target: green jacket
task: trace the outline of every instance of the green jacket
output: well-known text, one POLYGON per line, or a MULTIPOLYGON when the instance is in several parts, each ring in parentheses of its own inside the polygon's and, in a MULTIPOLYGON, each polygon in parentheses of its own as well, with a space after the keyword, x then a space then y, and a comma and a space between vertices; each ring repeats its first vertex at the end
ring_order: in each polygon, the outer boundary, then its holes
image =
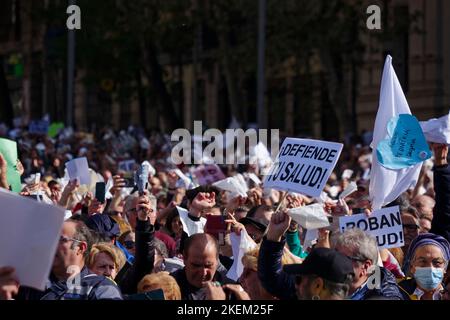
POLYGON ((285 237, 286 235, 286 240, 289 250, 295 255, 303 259, 308 255, 308 253, 304 251, 300 242, 298 231, 287 231, 285 237))

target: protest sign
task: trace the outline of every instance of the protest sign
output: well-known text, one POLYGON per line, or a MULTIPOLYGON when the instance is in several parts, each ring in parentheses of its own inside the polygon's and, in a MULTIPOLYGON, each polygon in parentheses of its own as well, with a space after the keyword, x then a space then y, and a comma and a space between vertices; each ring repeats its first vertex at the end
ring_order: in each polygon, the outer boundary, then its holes
POLYGON ((48 128, 48 129, 47 133, 50 138, 54 138, 58 135, 60 131, 64 129, 64 124, 61 122, 54 122, 53 124, 52 122, 48 128))
POLYGON ((130 172, 135 171, 136 167, 136 161, 132 159, 128 160, 120 161, 118 164, 118 170, 126 172, 130 172))
POLYGON ((379 248, 392 248, 404 246, 404 239, 403 228, 401 220, 399 206, 395 206, 393 207, 389 207, 374 211, 369 217, 365 214, 360 214, 349 216, 340 217, 339 221, 339 225, 341 232, 349 228, 353 228, 355 227, 367 232, 376 238, 379 248))
POLYGON ((90 186, 91 182, 91 174, 90 174, 88 165, 87 158, 83 157, 81 158, 77 158, 67 162, 66 163, 65 165, 67 169, 68 175, 71 181, 75 179, 79 179, 80 183, 80 185, 85 185, 90 186))
POLYGON ((198 183, 201 185, 206 185, 211 184, 217 181, 222 180, 226 178, 225 176, 219 167, 215 164, 210 164, 208 165, 201 165, 194 170, 194 174, 197 179, 198 183))
POLYGON ((17 153, 17 143, 14 141, 2 138, 0 138, 0 152, 3 156, 7 163, 7 180, 10 185, 13 192, 19 193, 22 189, 21 181, 19 172, 16 170, 16 166, 18 158, 17 153))
POLYGON ((65 216, 65 212, 64 208, 46 204, 24 197, 17 195, 5 190, 0 189, 0 205, 2 209, 0 212, 0 243, 3 244, 0 253, 0 266, 10 266, 15 268, 20 284, 24 286, 29 286, 40 290, 44 290, 54 258, 59 238, 61 227, 65 216))
POLYGON ((49 124, 49 122, 45 120, 34 120, 36 121, 31 121, 29 125, 29 133, 36 134, 45 134, 45 136, 48 132, 49 124))
POLYGON ((307 139, 286 138, 282 146, 278 156, 264 182, 264 187, 268 187, 276 189, 296 192, 314 197, 320 196, 323 189, 336 164, 342 149, 343 145, 338 143, 307 139))

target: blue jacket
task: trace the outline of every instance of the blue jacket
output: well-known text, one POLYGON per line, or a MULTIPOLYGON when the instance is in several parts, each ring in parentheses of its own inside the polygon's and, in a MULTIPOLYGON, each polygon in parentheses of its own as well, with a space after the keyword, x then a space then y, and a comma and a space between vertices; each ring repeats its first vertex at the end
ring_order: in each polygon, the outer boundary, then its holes
POLYGON ((85 266, 80 272, 79 277, 75 277, 73 281, 59 281, 53 276, 50 277, 46 290, 44 292, 31 288, 25 287, 21 287, 19 291, 18 300, 122 300, 122 296, 120 291, 116 284, 111 280, 103 276, 99 276, 93 273, 85 266), (75 280, 79 278, 79 282, 75 280))
POLYGON ((368 284, 367 283, 352 294, 350 297, 351 300, 366 300, 373 299, 377 298, 382 299, 384 298, 390 300, 404 300, 404 295, 402 294, 395 277, 391 272, 383 267, 379 267, 381 279, 380 288, 369 289, 368 284))

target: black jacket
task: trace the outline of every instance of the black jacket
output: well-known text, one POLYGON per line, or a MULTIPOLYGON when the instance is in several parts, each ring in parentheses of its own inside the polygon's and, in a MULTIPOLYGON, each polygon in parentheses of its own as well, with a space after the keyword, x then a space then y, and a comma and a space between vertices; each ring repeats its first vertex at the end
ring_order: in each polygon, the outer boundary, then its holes
POLYGON ((155 250, 154 241, 154 234, 155 230, 148 220, 144 221, 137 220, 136 228, 135 230, 136 242, 135 259, 133 265, 128 267, 128 269, 118 281, 118 284, 121 289, 123 294, 133 294, 137 293, 137 286, 140 280, 146 275, 152 272, 154 264, 154 254, 155 250))
POLYGON ((282 265, 281 261, 285 244, 285 239, 283 238, 281 242, 276 242, 268 240, 264 238, 261 244, 258 259, 258 277, 260 280, 262 285, 268 293, 282 300, 293 300, 297 299, 295 285, 295 276, 285 273, 282 269, 282 265))
MULTIPOLYGON (((181 300, 205 300, 206 298, 205 292, 203 288, 198 288, 191 285, 188 281, 186 275, 185 268, 176 271, 170 274, 175 278, 180 288, 181 294, 181 300)), ((227 270, 220 263, 212 281, 217 281, 223 284, 236 283, 230 279, 225 276, 227 270)))
POLYGON ((435 199, 436 203, 433 212, 432 228, 431 228, 430 232, 441 236, 450 241, 450 167, 447 165, 443 165, 445 166, 434 167, 434 181, 435 199))

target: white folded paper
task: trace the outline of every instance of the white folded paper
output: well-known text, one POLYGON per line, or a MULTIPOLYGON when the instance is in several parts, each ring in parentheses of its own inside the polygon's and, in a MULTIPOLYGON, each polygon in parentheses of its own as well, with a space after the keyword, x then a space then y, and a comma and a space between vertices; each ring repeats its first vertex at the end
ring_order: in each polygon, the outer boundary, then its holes
POLYGON ((357 191, 358 188, 356 183, 352 181, 343 192, 339 195, 339 199, 344 199, 352 193, 356 191, 357 191))
POLYGON ((227 274, 227 278, 237 281, 241 275, 243 271, 244 267, 242 263, 242 259, 245 253, 257 247, 256 243, 248 236, 246 230, 242 230, 239 236, 234 233, 230 233, 230 239, 232 248, 233 256, 233 263, 227 274))
POLYGON ((300 225, 304 228, 309 230, 310 229, 317 229, 327 227, 330 225, 328 218, 325 212, 322 204, 316 204, 311 205, 289 209, 287 213, 293 219, 300 225))

